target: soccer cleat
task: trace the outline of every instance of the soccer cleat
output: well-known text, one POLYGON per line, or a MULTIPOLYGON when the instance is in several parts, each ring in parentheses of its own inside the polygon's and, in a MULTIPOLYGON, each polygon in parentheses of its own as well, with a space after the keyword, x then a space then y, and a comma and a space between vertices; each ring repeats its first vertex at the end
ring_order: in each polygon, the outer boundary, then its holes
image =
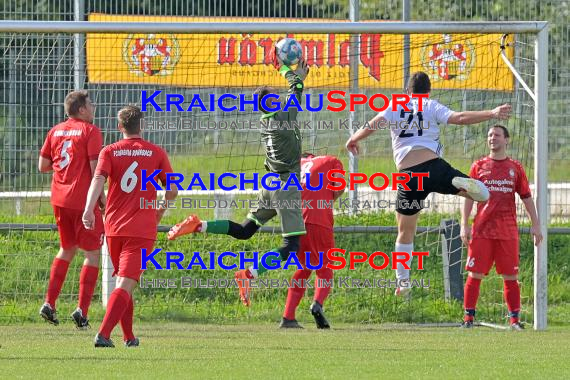
POLYGON ((465 320, 467 321, 463 321, 460 327, 460 328, 465 329, 469 329, 474 327, 473 322, 472 320, 465 320))
POLYGON ((183 221, 177 224, 170 229, 167 236, 168 240, 174 240, 178 237, 188 234, 194 233, 201 232, 202 222, 197 215, 190 215, 183 221))
POLYGON ((57 319, 57 315, 56 310, 51 307, 52 306, 47 303, 45 303, 41 308, 39 312, 40 316, 45 320, 50 323, 54 325, 59 325, 59 320, 57 319))
POLYGON ((94 346, 97 347, 109 347, 113 348, 115 347, 111 339, 107 339, 98 333, 97 333, 94 339, 94 346))
POLYGON ((410 298, 411 294, 411 287, 397 287, 395 290, 394 295, 398 297, 409 298, 410 298))
POLYGON ((303 329, 303 326, 300 325, 296 319, 291 320, 283 317, 280 323, 279 328, 285 329, 294 328, 299 329, 303 329))
POLYGON ((246 307, 250 307, 249 281, 249 279, 253 278, 253 277, 247 268, 244 270, 240 270, 235 273, 235 278, 238 284, 239 290, 240 298, 242 302, 246 307))
POLYGON ((523 331, 524 329, 524 325, 519 322, 515 322, 510 325, 510 329, 514 331, 523 331))
POLYGON ((483 202, 488 200, 490 195, 489 191, 485 185, 481 182, 477 180, 471 178, 457 177, 452 178, 452 185, 458 189, 467 192, 470 197, 475 201, 479 202, 483 202))
POLYGON ((79 307, 70 315, 73 320, 75 324, 78 329, 86 329, 90 328, 89 322, 87 318, 83 317, 82 311, 79 307))
POLYGON ((135 337, 134 339, 125 341, 125 343, 124 341, 125 347, 138 347, 139 345, 139 339, 135 337))
POLYGON ((310 310, 315 320, 318 329, 330 329, 330 326, 326 318, 325 318, 322 306, 319 302, 315 301, 311 304, 310 310))

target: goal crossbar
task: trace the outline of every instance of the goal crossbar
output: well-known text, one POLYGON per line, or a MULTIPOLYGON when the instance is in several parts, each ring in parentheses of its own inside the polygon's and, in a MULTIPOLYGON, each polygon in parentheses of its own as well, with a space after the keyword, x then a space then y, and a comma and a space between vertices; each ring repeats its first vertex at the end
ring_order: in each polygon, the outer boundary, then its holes
POLYGON ((312 33, 342 33, 346 34, 363 33, 406 34, 476 33, 481 34, 504 33, 538 33, 547 28, 548 23, 543 21, 509 22, 366 22, 339 22, 334 24, 318 22, 275 22, 270 23, 252 22, 175 22, 171 23, 163 22, 100 22, 78 21, 74 22, 64 21, 0 21, 0 32, 39 33, 144 33, 150 31, 157 33, 209 34, 230 33, 290 33, 293 29, 297 34, 312 33))

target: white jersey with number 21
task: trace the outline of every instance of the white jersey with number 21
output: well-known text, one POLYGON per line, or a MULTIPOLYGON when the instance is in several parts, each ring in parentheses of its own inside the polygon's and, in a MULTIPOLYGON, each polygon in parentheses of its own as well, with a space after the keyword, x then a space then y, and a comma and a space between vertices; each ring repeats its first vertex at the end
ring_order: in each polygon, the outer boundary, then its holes
POLYGON ((405 111, 401 105, 398 106, 396 111, 392 111, 392 101, 389 105, 388 108, 380 113, 390 124, 394 160, 397 166, 398 166, 408 153, 415 149, 426 148, 431 150, 439 156, 442 156, 442 146, 439 140, 439 129, 438 124, 447 124, 450 115, 454 112, 447 107, 432 99, 422 99, 423 104, 422 111, 419 111, 418 102, 418 98, 413 98, 406 104, 409 111, 405 111))

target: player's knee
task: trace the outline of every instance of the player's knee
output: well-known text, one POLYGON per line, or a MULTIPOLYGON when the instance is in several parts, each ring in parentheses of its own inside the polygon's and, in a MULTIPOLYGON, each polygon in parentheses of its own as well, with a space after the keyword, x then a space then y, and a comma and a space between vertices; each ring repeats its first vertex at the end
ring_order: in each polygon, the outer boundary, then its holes
POLYGON ((66 249, 61 247, 56 257, 59 259, 64 260, 69 262, 72 261, 77 251, 77 247, 70 248, 66 249))
POLYGON ((469 277, 471 277, 477 279, 484 279, 485 275, 486 274, 474 272, 469 272, 469 277))
POLYGON ((100 253, 99 249, 94 251, 87 251, 85 252, 85 256, 84 265, 90 266, 94 266, 95 267, 99 265, 100 259, 100 253))
POLYGON ((518 281, 518 275, 502 275, 505 282, 506 281, 518 281))

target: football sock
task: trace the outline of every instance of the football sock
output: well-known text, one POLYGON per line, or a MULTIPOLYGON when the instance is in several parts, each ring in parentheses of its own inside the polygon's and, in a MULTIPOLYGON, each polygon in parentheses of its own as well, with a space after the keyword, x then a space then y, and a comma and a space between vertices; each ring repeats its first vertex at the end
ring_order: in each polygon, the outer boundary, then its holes
POLYGON ((273 267, 277 264, 271 262, 277 260, 284 261, 288 259, 291 252, 298 252, 300 245, 300 236, 297 235, 293 236, 285 236, 283 239, 283 246, 277 249, 274 249, 268 252, 274 252, 279 253, 279 257, 277 258, 273 255, 267 255, 264 260, 265 255, 261 255, 258 262, 257 270, 250 268, 250 272, 256 277, 268 271, 268 267, 273 267))
POLYGON ((83 265, 80 275, 79 290, 79 301, 78 307, 82 310, 83 317, 87 318, 88 310, 90 305, 97 281, 99 271, 98 267, 83 265))
POLYGON ((229 221, 227 220, 212 220, 214 221, 201 222, 203 223, 201 232, 204 232, 216 234, 228 234, 229 228, 229 221))
POLYGON ((109 339, 112 331, 119 322, 126 311, 131 298, 127 291, 121 288, 116 288, 111 294, 108 301, 107 310, 100 328, 99 332, 104 338, 109 339))
POLYGON ((322 268, 316 271, 317 275, 315 282, 315 289, 314 300, 318 302, 322 306, 330 293, 332 287, 326 286, 320 286, 319 280, 332 280, 333 276, 333 270, 329 268, 322 268))
POLYGON ((509 311, 510 319, 510 324, 515 323, 519 321, 518 314, 520 310, 520 289, 519 284, 517 280, 504 280, 504 297, 509 311))
MULTIPOLYGON (((396 242, 395 247, 395 252, 406 252, 410 254, 410 259, 405 263, 411 268, 412 259, 413 243, 408 244, 404 244, 396 242)), ((410 278, 410 269, 405 269, 402 263, 397 263, 396 278, 401 280, 410 278)))
POLYGON ((45 302, 55 309, 56 305, 56 301, 61 291, 69 266, 69 262, 56 257, 53 262, 51 267, 50 278, 46 295, 45 302))
POLYGON ((120 325, 123 332, 123 340, 126 341, 135 339, 135 337, 132 330, 134 310, 134 301, 132 297, 131 297, 127 306, 127 308, 124 313, 120 320, 120 325))
POLYGON ((474 278, 468 275, 465 285, 464 290, 464 308, 466 312, 465 314, 466 316, 465 320, 473 320, 473 316, 475 315, 475 311, 480 291, 481 279, 474 278), (469 315, 472 318, 468 319, 469 315))
MULTIPOLYGON (((293 285, 288 290, 288 292, 283 317, 287 319, 291 320, 295 319, 295 313, 298 306, 300 302, 304 295, 306 288, 293 285)), ((305 270, 298 270, 293 274, 292 280, 296 280, 298 284, 303 284, 303 280, 307 280, 310 276, 312 271, 304 269, 305 270)))

